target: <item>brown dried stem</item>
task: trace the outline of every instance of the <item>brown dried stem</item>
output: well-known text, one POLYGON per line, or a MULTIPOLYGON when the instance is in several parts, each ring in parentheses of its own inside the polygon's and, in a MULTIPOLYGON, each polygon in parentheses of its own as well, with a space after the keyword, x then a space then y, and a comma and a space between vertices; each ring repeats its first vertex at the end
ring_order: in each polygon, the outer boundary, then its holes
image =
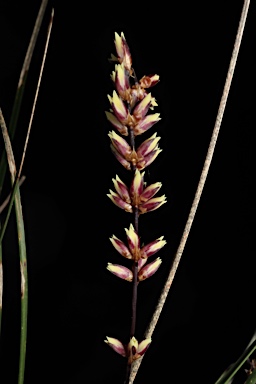
MULTIPOLYGON (((151 337, 156 326, 171 286, 185 247, 185 246, 197 209, 207 177, 217 140, 227 101, 228 97, 239 51, 249 8, 250 0, 244 0, 244 3, 240 19, 236 37, 232 54, 221 99, 212 135, 198 185, 189 215, 185 226, 184 231, 167 279, 161 294, 156 308, 145 334, 145 338, 151 337)), ((142 362, 143 356, 134 362, 131 369, 129 384, 133 383, 139 368, 142 362)))
POLYGON ((34 114, 37 101, 43 73, 44 67, 50 39, 53 21, 54 13, 54 9, 52 9, 51 16, 51 17, 48 28, 46 41, 40 71, 38 79, 36 91, 33 103, 32 110, 30 117, 30 119, 26 137, 21 162, 18 173, 18 178, 20 178, 23 165, 24 161, 29 138, 32 125, 34 114))

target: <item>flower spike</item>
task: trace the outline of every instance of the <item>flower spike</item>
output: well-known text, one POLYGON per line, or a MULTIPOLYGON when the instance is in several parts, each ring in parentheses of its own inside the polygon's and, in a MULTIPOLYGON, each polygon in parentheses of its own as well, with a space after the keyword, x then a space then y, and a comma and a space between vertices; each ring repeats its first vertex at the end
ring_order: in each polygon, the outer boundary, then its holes
MULTIPOLYGON (((137 287, 139 283, 150 277, 158 270, 162 261, 159 257, 148 263, 148 258, 158 252, 167 243, 163 236, 141 247, 138 229, 138 223, 140 215, 157 209, 166 202, 166 196, 155 197, 163 183, 158 182, 148 185, 144 181, 145 172, 141 171, 153 162, 161 151, 159 144, 160 137, 156 133, 137 146, 136 136, 143 134, 161 119, 159 113, 148 113, 157 106, 156 100, 148 90, 159 82, 159 76, 155 74, 144 76, 138 81, 132 65, 132 60, 130 50, 123 33, 119 34, 115 32, 115 40, 116 56, 111 55, 111 61, 116 61, 115 67, 110 76, 115 88, 112 95, 108 97, 111 106, 109 111, 106 111, 106 117, 115 130, 109 131, 110 145, 111 151, 120 164, 126 169, 132 172, 130 188, 116 175, 112 180, 115 188, 115 192, 110 189, 107 195, 115 205, 133 215, 134 224, 125 229, 126 235, 126 244, 113 234, 109 239, 112 245, 119 254, 132 261, 131 267, 127 268, 123 265, 108 263, 107 268, 111 273, 124 280, 132 282, 132 313, 131 336, 127 345, 115 338, 107 337, 105 341, 113 350, 127 359, 127 364, 130 365, 146 352, 151 342, 151 338, 147 338, 139 343, 134 336, 136 324, 137 287)), ((126 375, 130 374, 130 367, 126 375)))

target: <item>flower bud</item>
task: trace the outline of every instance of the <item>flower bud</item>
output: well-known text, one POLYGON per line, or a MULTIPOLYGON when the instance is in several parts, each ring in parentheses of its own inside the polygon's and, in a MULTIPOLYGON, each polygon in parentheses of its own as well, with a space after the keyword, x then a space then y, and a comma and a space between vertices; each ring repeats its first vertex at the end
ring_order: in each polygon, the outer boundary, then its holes
POLYGON ((109 195, 108 193, 107 195, 113 203, 119 207, 119 208, 123 209, 127 212, 133 213, 132 206, 132 205, 127 203, 116 193, 111 190, 110 191, 109 195))
POLYGON ((129 250, 127 246, 119 239, 114 235, 109 239, 114 247, 120 254, 126 258, 131 259, 132 259, 132 255, 129 250))
POLYGON ((156 148, 156 149, 151 152, 141 160, 137 162, 137 164, 136 165, 139 170, 143 170, 144 169, 151 164, 162 150, 157 147, 156 148))
POLYGON ((144 189, 140 196, 140 200, 142 203, 147 201, 153 197, 160 189, 162 185, 162 183, 161 182, 157 182, 155 183, 150 185, 144 189))
POLYGON ((160 81, 159 79, 159 75, 155 75, 157 74, 154 75, 144 76, 140 79, 139 84, 140 82, 141 87, 146 88, 148 88, 154 86, 160 81))
POLYGON ((115 31, 115 45, 118 58, 118 61, 123 64, 126 70, 130 72, 132 64, 132 60, 128 44, 127 43, 124 35, 122 31, 121 36, 119 36, 115 31))
POLYGON ((116 158, 127 170, 131 170, 131 163, 124 158, 117 150, 113 145, 112 143, 110 146, 112 152, 116 158))
POLYGON ((130 191, 130 195, 132 199, 132 202, 133 206, 137 206, 137 208, 140 201, 140 196, 143 190, 144 174, 145 173, 139 173, 141 172, 137 169, 136 168, 135 173, 133 180, 131 184, 130 191))
POLYGON ((125 228, 126 233, 128 242, 128 245, 134 260, 137 261, 140 259, 140 243, 138 235, 134 229, 133 225, 131 223, 129 229, 127 229, 125 228))
POLYGON ((106 340, 103 341, 108 344, 111 348, 119 354, 124 357, 126 357, 126 351, 124 345, 117 339, 109 337, 106 337, 106 340))
POLYGON ((116 191, 123 200, 127 203, 131 203, 131 199, 129 193, 129 191, 127 187, 123 181, 116 175, 116 179, 113 178, 112 180, 115 187, 116 191))
POLYGON ((106 111, 106 116, 109 121, 119 132, 120 133, 125 136, 128 136, 128 131, 127 127, 122 124, 116 117, 115 115, 114 115, 110 112, 106 111))
POLYGON ((157 252, 166 244, 166 240, 163 240, 164 237, 162 236, 157 239, 142 247, 141 252, 141 257, 143 258, 147 258, 153 255, 157 252))
POLYGON ((131 270, 121 265, 116 264, 108 263, 107 268, 109 271, 118 277, 127 281, 131 282, 133 279, 133 274, 131 270))
POLYGON ((108 136, 109 136, 113 145, 120 154, 125 158, 131 154, 132 152, 132 150, 130 146, 125 139, 115 133, 115 131, 111 131, 113 132, 109 132, 108 136))
POLYGON ((132 337, 130 340, 129 344, 127 346, 128 364, 132 364, 132 363, 143 355, 144 355, 148 348, 152 340, 150 339, 152 338, 148 338, 144 340, 139 343, 138 342, 135 337, 132 337))
POLYGON ((126 124, 129 114, 127 108, 121 98, 117 95, 116 91, 113 91, 113 97, 112 97, 108 95, 108 98, 110 102, 113 109, 115 115, 118 120, 124 125, 126 124))
POLYGON ((138 274, 138 280, 141 281, 142 281, 150 277, 157 271, 160 266, 160 265, 162 262, 162 260, 158 257, 157 259, 150 263, 145 265, 143 268, 141 268, 138 274))
POLYGON ((149 93, 137 104, 133 111, 133 116, 137 119, 135 120, 140 120, 143 118, 144 118, 148 111, 151 103, 151 93, 149 93))
POLYGON ((135 137, 136 136, 141 134, 148 130, 150 128, 162 118, 158 117, 160 116, 160 113, 156 113, 154 114, 148 115, 138 122, 136 126, 133 129, 135 137))
POLYGON ((161 138, 162 137, 157 137, 157 133, 154 133, 151 137, 146 140, 138 147, 137 152, 138 157, 144 157, 151 153, 156 148, 158 143, 161 138))
POLYGON ((119 94, 123 99, 127 101, 129 97, 130 89, 129 79, 127 71, 125 69, 123 64, 120 64, 116 66, 116 70, 115 81, 116 88, 119 94))
POLYGON ((139 206, 140 211, 142 214, 148 212, 155 210, 165 203, 167 202, 166 199, 165 195, 164 195, 160 197, 153 198, 145 202, 139 206))

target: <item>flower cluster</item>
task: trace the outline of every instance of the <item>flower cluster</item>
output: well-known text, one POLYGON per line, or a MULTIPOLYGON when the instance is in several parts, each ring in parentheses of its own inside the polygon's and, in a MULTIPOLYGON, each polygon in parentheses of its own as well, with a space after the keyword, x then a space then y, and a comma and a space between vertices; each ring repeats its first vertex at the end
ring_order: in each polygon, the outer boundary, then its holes
POLYGON ((127 357, 128 360, 128 364, 132 364, 132 362, 139 358, 145 353, 149 346, 151 342, 151 338, 146 339, 139 343, 138 342, 135 337, 132 337, 127 345, 122 344, 119 340, 114 338, 108 337, 107 336, 105 342, 115 351, 124 357, 127 357))
POLYGON ((152 197, 158 192, 162 185, 160 182, 155 183, 148 186, 144 183, 144 173, 139 172, 136 168, 135 174, 133 180, 129 189, 116 174, 116 179, 112 179, 116 192, 115 192, 110 189, 110 193, 106 195, 111 199, 114 204, 128 212, 132 213, 134 208, 138 208, 140 214, 152 211, 158 208, 166 202, 166 198, 164 194, 160 197, 152 197))
POLYGON ((137 168, 138 170, 142 170, 153 162, 157 156, 162 150, 158 146, 158 142, 160 139, 156 133, 146 140, 140 145, 136 151, 127 143, 127 141, 120 136, 114 131, 110 131, 108 135, 111 140, 111 148, 112 152, 116 158, 127 170, 131 170, 132 166, 137 168))
MULTIPOLYGON (((110 76, 115 86, 112 96, 108 95, 108 99, 110 103, 110 110, 105 112, 107 119, 115 129, 109 132, 111 151, 124 168, 134 172, 130 188, 117 176, 112 179, 115 191, 110 189, 107 195, 114 204, 127 212, 134 214, 135 228, 131 223, 129 229, 125 228, 127 239, 127 245, 113 234, 110 240, 113 246, 122 256, 133 261, 133 267, 130 269, 122 265, 108 263, 107 268, 111 273, 124 280, 131 282, 136 285, 154 274, 158 269, 162 261, 159 257, 148 263, 148 258, 156 254, 166 243, 162 236, 146 245, 141 246, 138 231, 138 216, 155 210, 167 202, 165 195, 159 197, 155 196, 163 184, 157 182, 147 186, 144 180, 144 174, 143 170, 153 162, 161 151, 158 145, 160 137, 155 133, 135 149, 135 138, 148 130, 161 119, 159 113, 148 113, 158 105, 155 99, 147 89, 159 83, 159 75, 144 76, 138 81, 133 68, 131 53, 123 33, 119 35, 115 33, 116 56, 112 55, 110 60, 116 62, 115 69, 110 76)), ((129 364, 144 354, 152 340, 146 339, 139 343, 133 335, 135 327, 134 325, 129 344, 125 345, 115 338, 108 337, 105 341, 109 346, 121 355, 127 358, 129 364)))
MULTIPOLYGON (((159 257, 155 260, 153 262, 149 263, 144 266, 147 261, 147 258, 153 255, 161 249, 166 243, 162 236, 150 243, 140 248, 140 241, 139 237, 134 228, 132 224, 130 224, 130 228, 125 230, 127 238, 128 247, 119 239, 114 235, 109 239, 114 247, 120 254, 126 258, 135 260, 138 264, 138 281, 142 281, 151 276, 156 272, 160 265, 162 261, 159 257)), ((121 265, 116 264, 108 263, 107 269, 114 274, 119 277, 123 279, 131 282, 133 279, 133 272, 129 269, 121 265)))

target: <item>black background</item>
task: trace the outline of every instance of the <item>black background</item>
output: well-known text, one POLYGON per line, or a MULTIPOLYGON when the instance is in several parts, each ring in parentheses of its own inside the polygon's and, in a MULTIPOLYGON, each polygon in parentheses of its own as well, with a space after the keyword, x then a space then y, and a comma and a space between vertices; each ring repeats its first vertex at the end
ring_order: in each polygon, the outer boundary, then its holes
MULTIPOLYGON (((111 155, 107 133, 111 129, 103 111, 110 109, 106 94, 112 94, 113 88, 109 75, 114 68, 107 60, 114 52, 114 32, 123 32, 130 47, 137 76, 155 73, 160 75, 160 82, 152 91, 158 102, 162 120, 143 136, 143 140, 156 132, 161 136, 160 147, 164 150, 146 172, 147 183, 162 181, 161 192, 167 195, 167 203, 157 211, 142 216, 140 220, 140 235, 145 244, 164 234, 167 244, 159 254, 163 261, 160 269, 153 277, 139 286, 137 330, 137 339, 141 339, 152 315, 179 243, 200 175, 214 124, 234 42, 243 1, 221 1, 134 3, 122 2, 50 2, 32 61, 16 136, 13 147, 17 164, 20 160, 37 80, 51 7, 55 8, 54 24, 44 73, 23 172, 26 179, 21 191, 26 230, 29 278, 29 309, 26 384, 57 383, 118 384, 124 382, 125 360, 108 348, 103 341, 106 335, 128 341, 131 311, 131 285, 106 271, 107 262, 125 263, 107 240, 113 234, 125 241, 124 228, 129 226, 131 219, 128 214, 115 207, 106 196, 116 174, 124 181, 129 181, 129 174, 111 155)), ((184 383, 191 382, 213 384, 224 370, 237 358, 247 345, 255 329, 255 254, 253 244, 255 225, 255 204, 253 199, 255 120, 255 4, 251 4, 238 61, 214 157, 192 229, 177 273, 153 336, 153 342, 144 359, 135 383, 184 383)), ((0 64, 0 105, 8 125, 19 75, 40 1, 1 1, 0 14, 1 59, 0 64)), ((1 342, 1 383, 12 384, 17 382, 19 331, 19 280, 15 225, 12 217, 4 243, 4 279, 3 330, 1 342)), ((243 383, 245 379, 242 374, 237 382, 243 383)))

